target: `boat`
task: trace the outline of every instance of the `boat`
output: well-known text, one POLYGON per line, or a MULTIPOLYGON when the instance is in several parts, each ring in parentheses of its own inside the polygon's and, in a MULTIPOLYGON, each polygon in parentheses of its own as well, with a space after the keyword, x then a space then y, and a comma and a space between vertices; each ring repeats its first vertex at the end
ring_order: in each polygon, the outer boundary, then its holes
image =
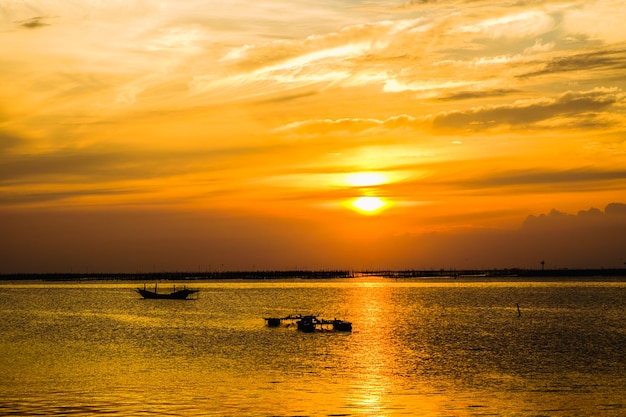
POLYGON ((199 290, 195 290, 184 288, 180 290, 175 289, 170 293, 158 293, 156 284, 154 291, 147 290, 144 284, 144 289, 138 288, 135 290, 146 299, 172 299, 183 300, 187 299, 192 294, 199 292, 199 290))

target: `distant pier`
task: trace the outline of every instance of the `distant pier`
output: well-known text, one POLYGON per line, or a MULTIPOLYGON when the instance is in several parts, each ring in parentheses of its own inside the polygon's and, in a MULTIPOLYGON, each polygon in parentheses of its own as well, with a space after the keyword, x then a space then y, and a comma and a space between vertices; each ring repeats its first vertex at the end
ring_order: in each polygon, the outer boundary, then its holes
POLYGON ((550 278, 554 279, 565 278, 626 278, 626 268, 568 269, 570 268, 549 269, 499 268, 501 269, 422 269, 388 270, 384 269, 355 271, 347 270, 309 270, 245 271, 194 271, 116 273, 92 272, 88 273, 66 272, 44 273, 0 273, 0 280, 11 281, 15 280, 30 281, 118 281, 205 281, 238 280, 263 281, 276 280, 320 280, 366 278, 371 277, 398 279, 496 279, 501 280, 527 278, 550 278))

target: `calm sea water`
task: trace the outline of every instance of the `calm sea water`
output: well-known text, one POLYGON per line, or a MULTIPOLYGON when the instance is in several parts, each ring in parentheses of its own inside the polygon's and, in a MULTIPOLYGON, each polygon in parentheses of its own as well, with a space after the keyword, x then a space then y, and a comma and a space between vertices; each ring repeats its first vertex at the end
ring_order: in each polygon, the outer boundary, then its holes
MULTIPOLYGON (((194 416, 626 416, 626 282, 439 282, 376 280, 361 281, 225 282, 192 283, 201 290, 196 301, 142 300, 131 283, 0 283, 0 415, 194 416), (353 322, 353 333, 320 332, 307 335, 289 327, 267 328, 262 317, 311 312, 325 318, 340 318, 353 322)), ((173 284, 161 283, 164 290, 173 284)))

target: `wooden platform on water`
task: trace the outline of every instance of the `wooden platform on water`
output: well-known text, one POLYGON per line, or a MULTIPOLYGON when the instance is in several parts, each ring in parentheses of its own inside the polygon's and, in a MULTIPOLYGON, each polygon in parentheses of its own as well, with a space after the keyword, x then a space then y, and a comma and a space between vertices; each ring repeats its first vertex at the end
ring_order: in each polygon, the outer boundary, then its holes
POLYGON ((333 331, 352 332, 352 323, 343 320, 335 319, 330 320, 318 318, 316 315, 288 315, 290 316, 280 317, 265 318, 268 327, 278 327, 285 324, 288 326, 294 324, 296 325, 298 330, 305 332, 324 331, 333 331))

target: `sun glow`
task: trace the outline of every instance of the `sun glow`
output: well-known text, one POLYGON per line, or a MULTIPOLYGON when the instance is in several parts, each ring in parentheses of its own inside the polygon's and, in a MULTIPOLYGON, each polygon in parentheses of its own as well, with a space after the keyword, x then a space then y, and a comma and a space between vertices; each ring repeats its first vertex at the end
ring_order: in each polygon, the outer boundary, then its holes
POLYGON ((371 215, 379 213, 388 208, 391 204, 387 201, 379 197, 371 196, 364 196, 357 198, 350 201, 348 203, 349 208, 359 213, 367 215, 371 215))
POLYGON ((361 187, 369 187, 388 183, 389 179, 387 175, 377 172, 360 172, 347 175, 345 179, 345 183, 350 186, 361 187))

